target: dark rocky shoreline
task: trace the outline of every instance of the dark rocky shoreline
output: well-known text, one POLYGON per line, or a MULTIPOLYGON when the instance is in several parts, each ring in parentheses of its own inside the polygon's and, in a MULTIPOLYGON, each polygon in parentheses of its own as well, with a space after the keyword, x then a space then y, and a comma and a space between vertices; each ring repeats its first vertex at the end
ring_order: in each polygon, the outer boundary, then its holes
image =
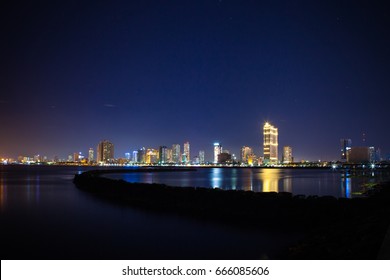
POLYGON ((377 259, 383 240, 390 223, 390 183, 382 184, 370 189, 365 197, 349 199, 326 196, 322 197, 312 196, 294 196, 290 193, 278 192, 265 193, 246 191, 228 191, 217 189, 173 187, 160 184, 130 183, 120 180, 109 179, 100 175, 107 173, 130 172, 154 172, 179 171, 176 169, 169 169, 111 170, 88 171, 75 176, 74 183, 78 188, 92 193, 102 198, 118 203, 153 211, 168 212, 191 217, 197 219, 206 220, 249 229, 270 229, 294 233, 298 232, 305 236, 298 244, 291 244, 278 259, 377 259))

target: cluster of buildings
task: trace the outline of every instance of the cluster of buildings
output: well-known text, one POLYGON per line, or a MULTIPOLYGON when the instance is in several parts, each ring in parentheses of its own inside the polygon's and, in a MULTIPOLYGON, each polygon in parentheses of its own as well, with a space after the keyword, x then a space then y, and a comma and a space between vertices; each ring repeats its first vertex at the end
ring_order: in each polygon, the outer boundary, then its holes
POLYGON ((379 162, 381 159, 381 154, 380 149, 376 149, 372 146, 352 146, 352 142, 351 139, 340 139, 340 149, 341 161, 347 163, 353 164, 366 163, 370 163, 379 162))
POLYGON ((114 144, 107 140, 102 140, 97 147, 97 155, 95 159, 93 147, 89 149, 88 158, 88 163, 103 164, 143 164, 154 165, 179 164, 183 165, 194 164, 205 164, 205 153, 202 149, 191 161, 190 148, 190 144, 188 141, 184 143, 182 151, 180 144, 174 144, 170 147, 165 146, 161 146, 157 149, 153 148, 147 148, 143 147, 130 153, 125 153, 125 157, 118 159, 114 157, 114 144))
MULTIPOLYGON (((95 162, 92 157, 89 157, 89 162, 94 162, 100 164, 105 163, 133 164, 160 165, 206 165, 204 164, 214 165, 218 164, 225 165, 239 165, 248 166, 271 165, 276 165, 280 164, 278 153, 278 129, 267 122, 263 128, 263 144, 264 156, 256 156, 252 147, 244 146, 241 149, 240 157, 238 160, 235 155, 230 153, 228 150, 224 150, 220 142, 214 143, 213 152, 213 160, 208 162, 205 159, 205 151, 201 150, 191 159, 190 142, 185 142, 182 150, 180 144, 174 144, 170 147, 165 146, 161 146, 157 149, 143 147, 130 153, 126 153, 124 159, 114 159, 114 146, 110 141, 104 140, 99 143, 97 149, 97 156, 95 162)), ((286 145, 283 149, 282 164, 293 164, 292 148, 286 145)), ((93 155, 93 149, 90 149, 89 155, 93 155)))
MULTIPOLYGON (((282 165, 287 166, 295 164, 291 146, 283 146, 281 160, 278 153, 279 149, 278 144, 278 128, 267 121, 263 126, 263 155, 260 156, 256 155, 253 148, 248 146, 242 146, 239 158, 232 154, 228 150, 224 150, 221 143, 215 142, 213 148, 213 158, 209 161, 205 161, 205 151, 201 150, 191 158, 190 144, 187 140, 182 147, 179 143, 171 146, 161 146, 157 149, 143 147, 130 153, 125 153, 124 158, 115 158, 114 153, 114 144, 107 140, 103 140, 97 145, 96 149, 90 148, 87 155, 80 153, 75 153, 67 158, 61 160, 56 157, 51 162, 66 164, 86 164, 90 165, 101 164, 118 164, 122 165, 126 164, 137 165, 230 165, 253 166, 276 166, 282 165)), ((376 162, 380 160, 380 150, 373 147, 365 147, 363 146, 353 147, 351 139, 341 139, 341 154, 340 161, 351 164, 370 162, 376 162)), ((39 155, 32 157, 19 157, 17 162, 22 163, 49 163, 48 159, 39 155)))

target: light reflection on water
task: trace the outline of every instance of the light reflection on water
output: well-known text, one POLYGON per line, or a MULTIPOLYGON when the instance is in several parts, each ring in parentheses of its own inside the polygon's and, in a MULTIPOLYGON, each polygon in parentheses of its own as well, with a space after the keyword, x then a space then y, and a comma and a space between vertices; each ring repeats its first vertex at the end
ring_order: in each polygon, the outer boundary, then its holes
POLYGON ((351 178, 346 176, 343 174, 341 177, 341 191, 343 195, 343 197, 350 198, 351 198, 352 194, 352 192, 351 187, 352 189, 351 182, 351 178))
POLYGON ((262 190, 260 191, 267 192, 278 192, 279 190, 279 181, 281 178, 280 169, 265 169, 261 171, 263 172, 258 173, 259 178, 258 178, 262 184, 262 190))
POLYGON ((213 188, 221 188, 222 186, 222 169, 216 168, 214 168, 210 174, 210 179, 213 188))
MULTIPOLYGON (((321 196, 326 195, 349 198, 353 197, 355 193, 361 192, 364 184, 374 183, 378 181, 387 181, 390 177, 388 172, 380 172, 370 171, 357 174, 341 173, 342 172, 320 169, 291 169, 269 168, 200 168, 195 171, 167 172, 158 172, 111 174, 104 175, 111 178, 120 179, 130 182, 161 183, 173 186, 184 186, 212 188, 218 188, 228 190, 240 190, 260 192, 290 192, 294 194, 315 195, 321 196)), ((46 174, 42 171, 38 172, 27 172, 22 176, 17 173, 10 175, 2 175, 0 178, 0 208, 3 209, 7 203, 7 185, 13 184, 16 179, 21 182, 19 191, 19 195, 25 197, 27 203, 39 203, 42 190, 47 191, 47 184, 55 186, 56 182, 70 182, 74 175, 89 169, 81 168, 71 172, 58 175, 54 171, 46 174)))
POLYGON ((352 197, 354 192, 360 192, 364 184, 385 178, 389 178, 389 174, 381 174, 380 176, 374 172, 368 172, 355 176, 325 169, 291 169, 269 168, 200 168, 197 171, 173 172, 139 173, 117 174, 109 174, 104 176, 117 179, 120 178, 130 182, 160 183, 173 186, 217 188, 228 190, 240 190, 260 192, 290 192, 294 194, 315 195, 321 196, 326 195, 331 195, 337 197, 352 197))
MULTIPOLYGON (((278 233, 262 230, 247 231, 242 229, 231 229, 217 224, 189 219, 179 216, 144 211, 103 200, 76 188, 72 182, 73 176, 81 171, 76 167, 0 166, 0 219, 2 238, 8 241, 1 247, 0 256, 4 259, 51 259, 194 259, 258 259, 266 255, 271 257, 278 254, 286 245, 299 237, 282 232, 278 233)), ((156 173, 134 173, 120 174, 122 179, 155 183, 161 180, 170 181, 170 185, 188 185, 212 187, 210 179, 215 178, 216 187, 241 189, 243 176, 246 182, 254 175, 249 172, 246 178, 240 170, 206 169, 200 172, 183 172, 178 175, 170 172, 156 173)), ((87 172, 89 168, 79 168, 87 172)))
MULTIPOLYGON (((16 166, 4 167, 0 166, 0 223, 2 227, 2 235, 9 245, 1 248, 0 255, 10 258, 79 258, 126 259, 131 258, 176 259, 180 258, 219 259, 224 258, 239 259, 258 258, 264 254, 275 254, 295 237, 286 232, 278 233, 263 231, 249 233, 233 230, 207 223, 195 222, 179 217, 173 217, 152 213, 148 213, 99 199, 76 188, 72 182, 74 175, 92 168, 79 167, 20 167, 16 166)), ((338 197, 352 197, 355 192, 360 190, 362 184, 371 183, 377 180, 386 180, 390 177, 388 173, 343 174, 326 170, 315 170, 251 168, 200 168, 196 171, 112 174, 110 176, 132 182, 163 183, 173 186, 187 186, 258 191, 288 191, 294 194, 317 195, 332 195, 338 197)))

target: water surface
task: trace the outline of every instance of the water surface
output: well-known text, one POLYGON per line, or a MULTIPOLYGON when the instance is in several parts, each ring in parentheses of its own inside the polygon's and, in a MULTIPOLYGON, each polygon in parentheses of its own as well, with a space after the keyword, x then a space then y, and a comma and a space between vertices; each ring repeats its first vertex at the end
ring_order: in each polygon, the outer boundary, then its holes
POLYGON ((1 259, 250 259, 273 258, 301 235, 282 232, 275 232, 264 230, 244 230, 192 219, 178 215, 143 211, 131 207, 114 204, 77 189, 72 182, 74 175, 91 168, 81 167, 35 166, 0 166, 0 189, 1 259))
POLYGON ((389 176, 388 172, 368 170, 359 172, 358 176, 336 170, 326 169, 309 169, 265 168, 199 168, 194 171, 166 172, 107 174, 105 176, 110 178, 123 179, 129 182, 160 183, 166 184, 172 186, 187 186, 211 188, 219 188, 227 190, 240 190, 260 192, 290 192, 294 194, 313 195, 323 196, 326 195, 351 198, 354 193, 361 192, 364 185, 380 181, 388 180, 389 176))

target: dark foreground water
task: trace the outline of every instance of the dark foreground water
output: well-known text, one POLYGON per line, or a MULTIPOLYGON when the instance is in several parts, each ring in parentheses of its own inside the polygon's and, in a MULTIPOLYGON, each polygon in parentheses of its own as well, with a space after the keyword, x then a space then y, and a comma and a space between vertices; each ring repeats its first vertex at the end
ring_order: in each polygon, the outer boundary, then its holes
MULTIPOLYGON (((177 215, 144 211, 121 205, 114 204, 77 189, 72 182, 74 174, 90 169, 82 167, 17 166, 0 166, 0 210, 1 240, 0 255, 1 259, 250 259, 275 258, 290 244, 303 237, 299 234, 279 232, 243 230, 191 219, 177 215)), ((250 186, 254 190, 277 190, 294 191, 298 186, 300 181, 305 183, 305 178, 312 178, 315 173, 301 173, 295 177, 291 172, 291 183, 286 183, 287 175, 281 182, 271 179, 259 182, 255 180, 251 185, 243 185, 239 182, 249 182, 247 178, 264 178, 255 169, 251 176, 244 169, 204 169, 195 177, 200 178, 200 174, 220 174, 216 177, 211 177, 211 187, 220 187, 225 188, 230 185, 237 189, 245 189, 250 186)), ((338 182, 337 190, 341 193, 349 193, 342 189, 342 180, 340 174, 332 173, 329 178, 338 182)), ((171 175, 174 185, 184 184, 184 177, 176 178, 171 175)), ((313 185, 316 190, 326 189, 326 181, 318 185, 313 185)), ((156 174, 143 174, 155 183, 157 179, 156 174)), ((197 179, 187 177, 190 185, 197 179)), ((351 193, 354 188, 351 182, 351 193)))

